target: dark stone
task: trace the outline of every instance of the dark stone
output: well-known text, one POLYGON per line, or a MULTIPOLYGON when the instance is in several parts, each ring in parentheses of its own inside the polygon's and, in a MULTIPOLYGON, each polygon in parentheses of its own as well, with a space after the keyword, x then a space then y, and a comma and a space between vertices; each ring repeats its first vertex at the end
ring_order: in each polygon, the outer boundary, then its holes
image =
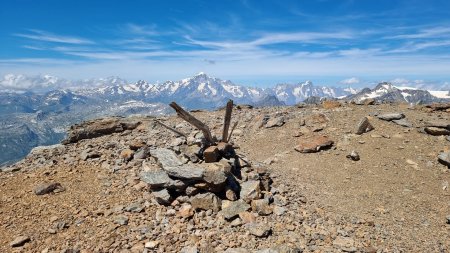
POLYGON ((60 183, 45 183, 47 184, 42 184, 34 188, 34 193, 37 195, 42 195, 51 193, 57 190, 59 191, 63 191, 64 189, 61 185, 60 183))

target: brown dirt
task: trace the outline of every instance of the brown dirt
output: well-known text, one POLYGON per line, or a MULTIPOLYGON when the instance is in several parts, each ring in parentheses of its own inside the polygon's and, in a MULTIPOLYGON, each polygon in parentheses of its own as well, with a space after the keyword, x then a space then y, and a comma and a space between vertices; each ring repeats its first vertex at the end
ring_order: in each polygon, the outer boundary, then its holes
MULTIPOLYGON (((450 225, 446 224, 445 216, 450 215, 450 189, 444 187, 450 180, 450 170, 437 162, 437 153, 449 149, 450 143, 443 138, 420 133, 416 128, 405 128, 395 124, 369 117, 375 130, 359 136, 352 133, 361 118, 375 112, 403 112, 415 126, 421 126, 422 121, 436 119, 450 120, 449 114, 444 112, 429 113, 396 105, 360 106, 351 105, 328 110, 317 108, 269 108, 259 111, 259 115, 281 112, 288 116, 287 123, 281 127, 267 129, 255 127, 261 118, 246 116, 247 110, 235 112, 233 117, 241 118, 242 122, 235 137, 240 152, 253 161, 270 163, 269 167, 278 184, 285 184, 289 191, 298 192, 305 196, 310 204, 315 204, 337 220, 343 217, 373 221, 374 228, 381 236, 370 245, 380 252, 450 252, 450 225), (294 137, 299 131, 301 121, 318 112, 325 114, 329 120, 322 131, 308 134, 326 135, 335 141, 334 148, 317 153, 307 154, 296 152, 294 148, 303 136, 294 137), (352 161, 346 157, 354 149, 361 157, 361 161, 352 161)), ((139 179, 123 172, 113 173, 101 168, 100 164, 90 165, 82 162, 77 166, 59 165, 12 173, 0 173, 0 252, 40 252, 46 249, 72 247, 78 243, 81 249, 85 244, 117 249, 124 233, 138 238, 139 234, 125 226, 117 226, 111 221, 115 215, 101 212, 142 199, 142 190, 135 187, 139 179), (33 188, 42 182, 59 182, 67 189, 61 193, 38 196, 32 192, 33 188), (21 248, 13 249, 8 245, 17 235, 29 235, 32 241, 21 248), (49 229, 57 221, 66 221, 70 227, 51 235, 49 229)), ((147 224, 151 227, 158 207, 151 205, 142 213, 135 215, 139 225, 147 224)), ((196 113, 202 119, 210 119, 220 126, 222 112, 217 112, 217 118, 209 117, 207 112, 196 113)), ((161 238, 167 250, 175 238, 161 238)), ((129 219, 132 226, 135 219, 129 219)), ((171 118, 178 123, 182 121, 171 118)), ((218 130, 218 126, 212 128, 218 130)))

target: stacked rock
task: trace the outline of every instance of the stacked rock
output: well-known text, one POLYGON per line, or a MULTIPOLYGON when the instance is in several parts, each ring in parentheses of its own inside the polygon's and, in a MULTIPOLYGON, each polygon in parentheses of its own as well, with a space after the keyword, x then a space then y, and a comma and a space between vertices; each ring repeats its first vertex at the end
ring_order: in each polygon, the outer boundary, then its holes
POLYGON ((259 166, 252 167, 248 162, 236 155, 232 146, 227 143, 220 143, 204 150, 198 162, 193 163, 188 159, 183 159, 186 155, 167 148, 157 148, 149 150, 151 155, 158 163, 144 162, 140 174, 140 179, 148 184, 156 201, 160 204, 167 205, 183 202, 189 205, 192 210, 211 210, 215 212, 221 212, 226 219, 230 219, 250 209, 262 215, 266 215, 272 213, 270 205, 272 198, 270 191, 271 179, 266 168, 259 166))

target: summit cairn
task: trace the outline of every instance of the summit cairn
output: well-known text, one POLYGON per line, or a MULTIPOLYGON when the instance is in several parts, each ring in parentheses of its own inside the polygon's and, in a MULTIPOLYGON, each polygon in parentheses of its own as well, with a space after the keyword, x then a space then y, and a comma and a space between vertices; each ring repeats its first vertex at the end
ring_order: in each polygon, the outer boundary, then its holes
MULTIPOLYGON (((178 116, 201 131, 203 135, 199 140, 176 150, 165 148, 155 148, 150 150, 151 156, 156 159, 156 164, 151 164, 144 162, 140 174, 140 179, 149 185, 156 202, 162 205, 172 205, 183 204, 179 212, 182 217, 191 217, 197 211, 202 210, 217 213, 226 220, 231 221, 252 211, 259 215, 268 215, 273 213, 273 195, 270 191, 271 179, 267 169, 260 166, 254 166, 242 155, 237 154, 231 140, 232 133, 237 124, 234 124, 230 131, 231 116, 233 107, 233 101, 229 100, 226 106, 221 140, 212 135, 208 126, 174 102, 169 105, 176 111, 178 116)), ((181 136, 187 135, 164 124, 164 127, 181 136)))

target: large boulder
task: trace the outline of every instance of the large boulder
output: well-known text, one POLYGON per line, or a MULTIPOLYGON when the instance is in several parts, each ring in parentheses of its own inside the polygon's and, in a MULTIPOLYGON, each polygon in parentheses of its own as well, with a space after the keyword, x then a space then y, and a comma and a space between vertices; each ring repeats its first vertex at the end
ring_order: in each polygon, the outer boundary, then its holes
POLYGON ((62 144, 66 144, 75 143, 83 139, 89 139, 111 134, 116 133, 122 132, 126 130, 133 130, 142 123, 138 121, 130 121, 129 119, 112 117, 98 120, 87 121, 80 124, 75 125, 71 126, 70 130, 68 131, 68 135, 66 139, 62 141, 62 144))
POLYGON ((321 150, 329 147, 333 145, 334 142, 331 140, 326 136, 314 136, 312 137, 311 137, 300 140, 299 145, 295 147, 295 150, 302 153, 310 153, 317 152, 321 150))

